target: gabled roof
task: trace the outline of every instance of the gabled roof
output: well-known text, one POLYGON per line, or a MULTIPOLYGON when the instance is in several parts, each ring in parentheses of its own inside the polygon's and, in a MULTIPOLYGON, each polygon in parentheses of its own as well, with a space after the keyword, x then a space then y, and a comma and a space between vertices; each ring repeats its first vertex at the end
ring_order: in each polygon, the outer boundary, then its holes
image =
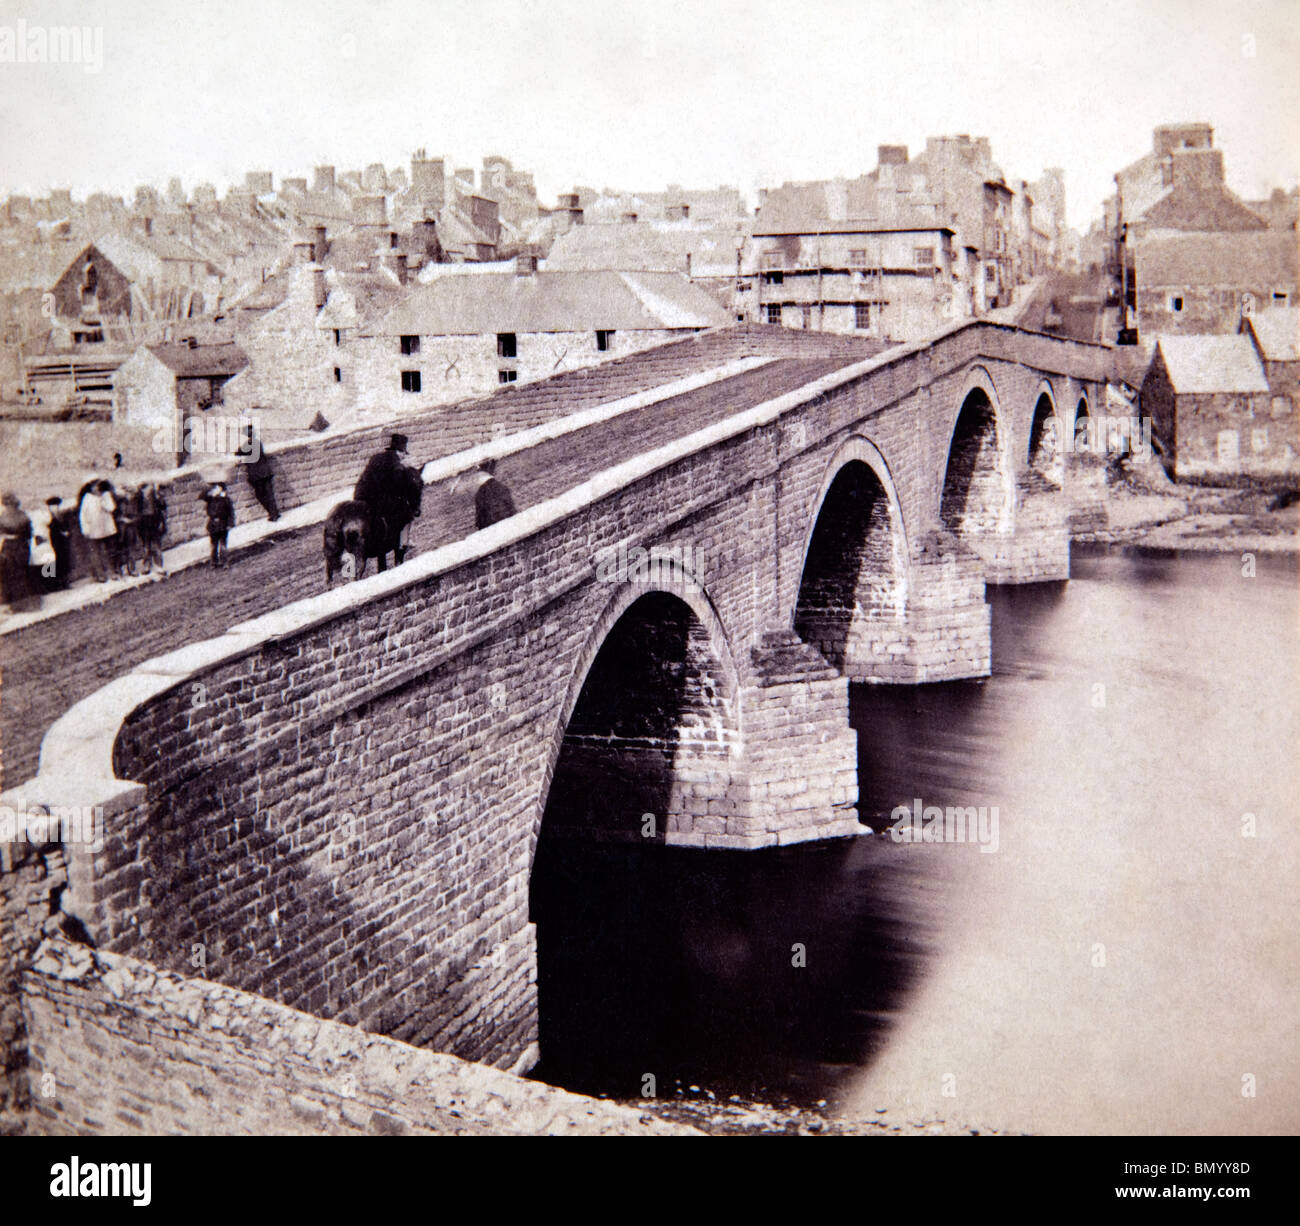
POLYGON ((1277 308, 1271 307, 1250 316, 1246 324, 1254 335, 1257 347, 1266 361, 1296 361, 1298 357, 1298 344, 1300 340, 1300 308, 1277 308))
POLYGON ((208 273, 216 275, 217 270, 206 257, 185 244, 167 236, 151 236, 146 239, 111 232, 96 240, 92 245, 132 282, 142 282, 149 277, 154 260, 202 264, 208 273))
POLYGON ((721 327, 731 322, 729 314, 703 290, 675 273, 595 271, 542 271, 525 277, 509 273, 441 277, 416 287, 403 302, 377 321, 369 334, 456 335, 477 334, 721 327))
POLYGON ((237 344, 199 345, 192 347, 184 343, 148 344, 147 349, 179 377, 212 377, 233 375, 248 365, 248 357, 237 344))
POLYGON ((1136 273, 1139 286, 1178 288, 1194 286, 1220 286, 1230 288, 1288 288, 1296 284, 1299 256, 1294 231, 1260 230, 1209 234, 1188 234, 1156 239, 1140 239, 1136 245, 1136 273))
POLYGON ((1175 391, 1183 394, 1248 393, 1267 393, 1269 388, 1260 360, 1249 338, 1238 334, 1221 335, 1161 336, 1156 343, 1175 391))
POLYGON ((1174 187, 1140 215, 1141 224, 1152 229, 1170 229, 1190 231, 1237 231, 1266 229, 1267 223, 1243 204, 1234 194, 1220 183, 1202 183, 1188 182, 1174 187))

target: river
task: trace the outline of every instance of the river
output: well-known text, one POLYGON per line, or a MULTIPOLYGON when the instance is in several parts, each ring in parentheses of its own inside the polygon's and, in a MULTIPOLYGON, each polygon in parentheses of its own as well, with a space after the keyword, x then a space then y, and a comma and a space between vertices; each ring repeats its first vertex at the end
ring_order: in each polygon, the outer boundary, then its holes
POLYGON ((1240 555, 1170 554, 1075 546, 1070 583, 992 589, 994 674, 986 680, 921 687, 852 687, 850 719, 858 733, 862 816, 875 836, 750 854, 558 846, 540 855, 537 872, 543 1062, 536 1075, 580 1089, 630 1098, 698 1086, 701 1093, 826 1106, 834 1116, 870 1119, 882 1107, 902 1118, 1016 1133, 1292 1133, 1300 1123, 1300 1001, 1297 611, 1297 557, 1259 555, 1249 576, 1240 555), (888 829, 893 809, 914 804, 984 808, 981 843, 899 842, 888 829))

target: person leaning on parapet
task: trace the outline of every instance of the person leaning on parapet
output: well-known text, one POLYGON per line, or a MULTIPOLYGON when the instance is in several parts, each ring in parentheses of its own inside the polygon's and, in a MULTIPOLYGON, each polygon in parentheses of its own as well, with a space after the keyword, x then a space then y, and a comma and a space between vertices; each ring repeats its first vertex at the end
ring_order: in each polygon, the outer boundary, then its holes
POLYGON ((198 498, 206 504, 207 528, 211 546, 211 564, 215 569, 226 565, 228 532, 234 524, 235 517, 233 505, 224 482, 219 480, 212 483, 198 498))
POLYGON ((480 466, 481 480, 475 495, 475 508, 476 530, 480 530, 516 514, 515 504, 507 486, 495 477, 496 461, 488 458, 480 466))
POLYGON ((103 583, 115 572, 114 559, 114 543, 116 532, 115 512, 116 502, 110 485, 106 480, 96 479, 83 488, 79 506, 79 523, 82 535, 87 543, 92 574, 98 582, 103 583))
POLYGON ((275 466, 251 423, 247 428, 244 442, 238 455, 243 462, 247 478, 260 505, 266 510, 269 522, 275 522, 281 517, 274 490, 275 466))
POLYGON ((11 493, 4 493, 0 498, 0 603, 16 609, 26 604, 31 595, 28 571, 33 530, 30 518, 22 511, 18 498, 11 493))

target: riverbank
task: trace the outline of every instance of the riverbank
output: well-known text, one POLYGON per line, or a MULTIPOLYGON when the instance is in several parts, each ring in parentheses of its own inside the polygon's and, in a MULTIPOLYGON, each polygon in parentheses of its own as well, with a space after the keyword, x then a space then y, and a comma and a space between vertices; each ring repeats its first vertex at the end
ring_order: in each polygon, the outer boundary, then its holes
POLYGON ((1293 501, 1296 492, 1256 487, 1243 488, 1174 484, 1156 464, 1141 467, 1121 468, 1109 473, 1105 499, 1101 505, 1107 526, 1073 534, 1073 541, 1140 546, 1148 548, 1236 553, 1300 552, 1300 501, 1293 501))
POLYGON ((711 1136, 967 1136, 1028 1135, 1002 1132, 970 1122, 951 1119, 915 1118, 888 1108, 877 1108, 870 1119, 841 1118, 831 1113, 824 1102, 814 1107, 780 1106, 733 1096, 722 1100, 703 1088, 693 1086, 679 1091, 672 1099, 627 1101, 621 1105, 637 1108, 668 1123, 688 1126, 711 1136))

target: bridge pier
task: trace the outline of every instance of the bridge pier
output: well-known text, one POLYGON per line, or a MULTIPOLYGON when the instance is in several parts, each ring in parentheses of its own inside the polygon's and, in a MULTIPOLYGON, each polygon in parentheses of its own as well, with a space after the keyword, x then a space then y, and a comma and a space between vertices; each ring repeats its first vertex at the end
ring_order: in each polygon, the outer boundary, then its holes
POLYGON ((1018 478, 1016 507, 1012 530, 1004 534, 988 534, 971 539, 972 547, 984 557, 986 582, 994 584, 1022 584, 1069 579, 1069 530, 1067 525, 1068 509, 1064 493, 1060 485, 1034 470, 1027 470, 1018 478))
POLYGON ((885 601, 872 598, 878 585, 871 579, 838 608, 824 602, 814 609, 801 604, 796 628, 844 677, 855 682, 907 685, 987 676, 991 666, 990 611, 985 599, 985 562, 948 531, 935 530, 918 540, 906 568, 907 577, 885 601))

